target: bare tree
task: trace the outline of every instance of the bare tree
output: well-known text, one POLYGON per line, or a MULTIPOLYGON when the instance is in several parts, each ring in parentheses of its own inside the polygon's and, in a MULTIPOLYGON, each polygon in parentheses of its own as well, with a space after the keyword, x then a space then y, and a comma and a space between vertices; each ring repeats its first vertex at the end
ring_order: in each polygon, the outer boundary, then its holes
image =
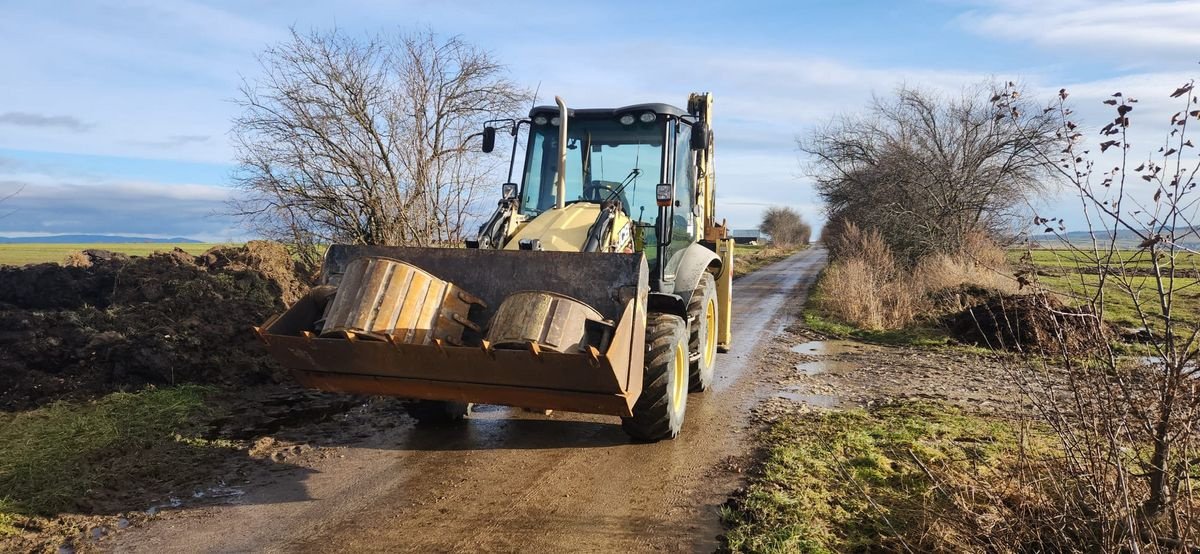
POLYGON ((1052 167, 1041 154, 1054 140, 1055 124, 1050 114, 1024 99, 1014 83, 981 85, 954 99, 902 86, 892 98, 875 98, 864 117, 844 116, 799 142, 800 149, 814 158, 810 171, 827 206, 832 231, 843 221, 880 230, 893 250, 910 261, 932 252, 951 252, 960 249, 967 234, 981 230, 997 234, 1008 227, 1029 198, 1043 192, 1052 167))
POLYGON ((788 207, 771 207, 764 211, 762 222, 759 227, 761 231, 771 236, 773 243, 786 246, 807 244, 811 235, 811 228, 796 211, 788 207))
MULTIPOLYGON (((1082 358, 1068 351, 1039 353, 1027 374, 1032 399, 1061 441, 1060 485, 1074 531, 1105 551, 1197 551, 1199 527, 1193 505, 1193 474, 1197 469, 1197 433, 1200 429, 1200 365, 1200 316, 1186 304, 1200 286, 1197 217, 1200 206, 1196 185, 1200 167, 1189 132, 1200 118, 1193 82, 1186 82, 1169 95, 1178 101, 1179 111, 1170 120, 1165 140, 1148 159, 1133 154, 1127 130, 1138 100, 1117 92, 1103 102, 1113 107, 1115 118, 1099 129, 1099 138, 1090 141, 1073 120, 1065 89, 1059 92, 1060 103, 1053 108, 1061 139, 1052 161, 1076 194, 1087 223, 1089 239, 1080 242, 1063 235, 1062 219, 1034 217, 1037 230, 1060 234, 1063 259, 1076 270, 1070 291, 1087 310, 1082 316, 1098 329, 1108 329, 1116 311, 1131 312, 1142 327, 1131 334, 1141 345, 1141 357, 1125 357, 1106 340, 1098 340, 1082 358), (1047 361, 1066 369, 1065 386, 1043 377, 1047 361)), ((1023 275, 1037 284, 1038 275, 1032 268, 1023 275)))
POLYGON ((529 97, 528 91, 513 82, 492 55, 456 37, 443 38, 432 32, 357 38, 335 31, 304 34, 294 31, 290 40, 270 48, 260 56, 261 76, 243 85, 238 103, 244 112, 234 121, 239 167, 235 180, 245 194, 235 202, 235 211, 266 236, 285 240, 312 257, 318 245, 334 242, 365 244, 425 245, 462 240, 464 227, 477 215, 478 192, 498 160, 482 155, 468 141, 488 118, 513 116, 529 97))

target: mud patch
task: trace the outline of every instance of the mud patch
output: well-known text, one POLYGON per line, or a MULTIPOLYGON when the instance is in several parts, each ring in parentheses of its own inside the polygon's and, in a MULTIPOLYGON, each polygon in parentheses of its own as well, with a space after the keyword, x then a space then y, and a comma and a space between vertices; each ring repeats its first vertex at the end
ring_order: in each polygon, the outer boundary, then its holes
POLYGON ((1068 307, 1052 296, 1042 294, 1008 295, 996 293, 981 303, 945 318, 944 322, 953 337, 960 342, 988 348, 1015 351, 1030 351, 1057 352, 1065 350, 1069 353, 1085 352, 1089 346, 1104 342, 1114 333, 1085 309, 1068 307))
POLYGON ((180 250, 137 259, 91 249, 69 258, 70 266, 51 264, 0 268, 0 410, 30 409, 60 399, 87 399, 118 390, 131 390, 147 385, 194 383, 239 386, 281 381, 284 377, 249 330, 271 314, 283 310, 287 298, 295 298, 304 285, 283 245, 254 240, 241 247, 217 247, 196 258, 180 250))
POLYGON ((982 355, 962 349, 946 348, 932 349, 882 346, 843 340, 826 339, 801 325, 793 325, 781 333, 779 341, 766 353, 767 367, 771 368, 777 387, 773 395, 764 399, 763 415, 798 409, 831 409, 872 406, 902 400, 919 400, 943 402, 974 410, 1005 412, 1027 410, 1026 400, 1003 359, 1008 354, 982 355))

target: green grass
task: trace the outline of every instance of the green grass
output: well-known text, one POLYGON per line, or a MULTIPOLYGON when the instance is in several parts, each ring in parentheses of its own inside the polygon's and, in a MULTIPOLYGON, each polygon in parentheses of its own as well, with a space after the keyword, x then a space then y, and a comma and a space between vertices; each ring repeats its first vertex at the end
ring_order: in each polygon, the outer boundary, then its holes
POLYGON ((940 347, 952 345, 953 341, 942 329, 931 325, 919 325, 897 330, 867 330, 834 320, 822 314, 810 305, 805 308, 803 316, 807 327, 822 334, 843 339, 850 338, 873 343, 896 346, 940 347))
MULTIPOLYGON (((1085 304, 1096 294, 1100 281, 1093 262, 1087 261, 1090 253, 1079 253, 1066 250, 1039 249, 1030 251, 1031 262, 1040 270, 1037 281, 1048 290, 1059 293, 1066 304, 1078 306, 1085 304)), ((1143 324, 1137 313, 1134 297, 1127 288, 1138 294, 1143 308, 1153 325, 1159 321, 1162 311, 1158 306, 1156 279, 1149 275, 1120 275, 1120 266, 1115 266, 1105 285, 1105 316, 1110 322, 1123 327, 1142 328, 1143 324)), ((1164 286, 1173 290, 1174 301, 1173 314, 1176 319, 1194 324, 1200 311, 1200 280, 1192 277, 1178 277, 1173 280, 1164 277, 1164 286)), ((1121 250, 1116 252, 1114 258, 1125 262, 1125 269, 1148 270, 1152 267, 1148 251, 1121 250)), ((1177 268, 1192 270, 1194 264, 1200 262, 1200 257, 1190 254, 1179 254, 1177 268)), ((1015 264, 1026 252, 1022 250, 1010 250, 1008 256, 1015 264)))
MULTIPOLYGON (((1028 251, 1033 264, 1043 269, 1076 272, 1080 268, 1094 271, 1096 266, 1096 256, 1088 250, 1078 251, 1067 249, 1033 249, 1028 251)), ((1152 259, 1148 250, 1117 250, 1109 263, 1115 267, 1123 266, 1132 269, 1151 269, 1152 259)), ((1200 267, 1200 255, 1183 252, 1176 255, 1176 267, 1192 270, 1200 267)), ((1016 266, 1027 251, 1023 249, 1010 249, 1007 254, 1008 260, 1016 266)), ((1100 257, 1108 261, 1107 254, 1102 251, 1100 257)))
POLYGON ((62 244, 44 243, 27 243, 25 244, 0 244, 0 265, 23 265, 37 263, 62 263, 69 254, 86 249, 99 249, 122 253, 133 256, 145 256, 155 252, 169 251, 176 247, 181 248, 191 254, 197 255, 222 244, 218 243, 66 243, 62 244))
POLYGON ((964 545, 944 544, 947 538, 927 533, 939 512, 949 509, 922 466, 933 469, 939 475, 970 475, 980 467, 991 471, 1002 470, 1018 448, 1018 435, 1003 421, 966 415, 953 408, 924 404, 898 404, 873 409, 811 413, 783 418, 764 431, 764 456, 744 494, 722 509, 729 549, 735 552, 846 552, 901 551, 901 540, 916 551, 958 551, 964 545))
POLYGON ((140 479, 149 480, 160 474, 186 470, 186 451, 197 445, 182 442, 178 434, 196 417, 205 413, 204 400, 208 388, 193 386, 182 386, 165 389, 149 389, 136 393, 114 393, 90 403, 61 402, 31 411, 0 414, 0 534, 7 526, 10 531, 14 515, 49 515, 75 509, 95 491, 102 490, 107 484, 136 482, 140 479))

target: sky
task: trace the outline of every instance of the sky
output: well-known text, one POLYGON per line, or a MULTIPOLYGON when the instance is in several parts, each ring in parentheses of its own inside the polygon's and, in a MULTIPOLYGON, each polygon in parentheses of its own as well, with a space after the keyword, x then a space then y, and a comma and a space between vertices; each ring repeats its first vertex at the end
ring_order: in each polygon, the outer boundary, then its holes
MULTIPOLYGON (((819 228, 824 214, 795 141, 837 115, 861 113, 873 95, 887 95, 901 84, 952 95, 984 80, 1017 81, 1032 95, 1047 102, 1064 86, 1089 138, 1112 117, 1101 101, 1117 90, 1140 99, 1131 130, 1131 156, 1148 155, 1162 144, 1174 106, 1167 95, 1200 71, 1200 2, 1001 0, 714 2, 586 2, 343 0, 338 2, 114 0, 2 0, 0 8, 0 199, 0 224, 0 236, 73 233, 120 234, 222 241, 248 239, 247 229, 227 213, 235 150, 229 132, 239 85, 259 75, 256 53, 287 38, 291 27, 361 34, 428 29, 462 38, 494 53, 517 82, 540 91, 541 101, 561 94, 572 107, 618 106, 646 102, 685 104, 689 91, 713 92, 719 213, 735 228, 753 228, 766 206, 792 206, 819 228)), ((1083 224, 1067 193, 1034 207, 1040 214, 1064 217, 1071 229, 1083 224)))

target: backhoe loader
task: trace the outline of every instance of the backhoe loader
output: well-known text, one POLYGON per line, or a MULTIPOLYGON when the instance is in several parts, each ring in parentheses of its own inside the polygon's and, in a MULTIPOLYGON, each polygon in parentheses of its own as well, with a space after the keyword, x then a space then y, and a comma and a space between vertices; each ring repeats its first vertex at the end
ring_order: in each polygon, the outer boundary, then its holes
POLYGON ((410 398, 409 411, 420 421, 464 419, 473 403, 621 416, 623 429, 635 440, 654 441, 677 437, 683 424, 688 394, 712 386, 717 352, 730 348, 733 245, 724 223, 716 219, 710 93, 693 93, 685 110, 661 102, 600 109, 569 109, 560 97, 554 106, 535 106, 524 119, 488 121, 481 132, 483 152, 493 152, 500 132, 513 137, 508 176, 495 212, 461 248, 332 245, 325 256, 321 284, 283 313, 254 329, 274 357, 291 370, 301 385, 324 390, 410 398), (522 129, 527 137, 521 182, 512 180, 522 129))

